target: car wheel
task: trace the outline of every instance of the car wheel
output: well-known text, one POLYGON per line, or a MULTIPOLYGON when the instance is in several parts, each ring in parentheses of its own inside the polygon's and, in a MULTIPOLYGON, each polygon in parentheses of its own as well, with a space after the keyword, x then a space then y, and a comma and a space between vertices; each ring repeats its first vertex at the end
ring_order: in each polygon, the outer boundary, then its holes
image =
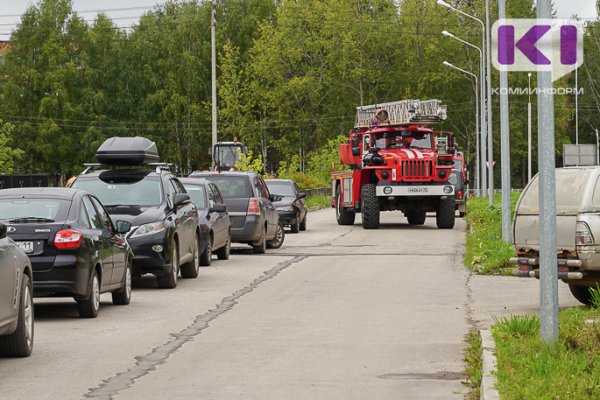
POLYGON ((132 270, 131 261, 128 259, 123 279, 123 285, 118 291, 112 292, 112 301, 114 305, 127 305, 130 303, 132 290, 132 270))
POLYGON ((252 245, 254 255, 255 254, 262 254, 266 253, 267 244, 266 237, 266 227, 265 227, 262 235, 258 245, 252 245))
POLYGON ((229 231, 226 241, 225 245, 219 249, 218 249, 216 253, 219 260, 227 260, 230 258, 231 242, 231 235, 229 231))
POLYGON ((307 220, 308 212, 306 212, 304 218, 300 224, 299 228, 301 232, 302 231, 306 231, 307 227, 307 220))
POLYGON ((17 328, 12 334, 5 336, 0 336, 0 355, 7 357, 26 357, 30 355, 33 347, 34 331, 34 314, 32 290, 32 285, 29 276, 24 274, 21 284, 21 293, 19 305, 17 328))
POLYGON ((296 212, 295 219, 295 223, 290 226, 291 228, 291 232, 294 233, 299 233, 300 229, 300 219, 298 214, 296 212))
POLYGON ((585 305, 592 305, 592 296, 590 291, 591 287, 571 284, 568 284, 570 290, 573 296, 581 303, 585 305))
POLYGON ((267 247, 273 249, 277 249, 281 247, 284 241, 285 237, 285 233, 283 225, 279 222, 277 229, 275 237, 271 240, 267 242, 267 247))
POLYGON ((91 286, 88 298, 83 300, 77 300, 79 315, 83 318, 96 318, 98 314, 99 310, 100 302, 100 283, 97 271, 94 271, 91 282, 91 286))
POLYGON ((174 289, 177 285, 178 278, 179 272, 179 258, 177 246, 177 242, 172 242, 171 268, 172 266, 170 273, 163 275, 157 277, 157 283, 159 288, 170 289, 174 289))
POLYGON ((207 245, 205 251, 201 254, 200 259, 200 265, 203 266, 209 266, 211 265, 212 255, 212 239, 211 234, 209 234, 207 240, 207 245))
POLYGON ((197 278, 199 271, 200 263, 199 248, 200 244, 199 239, 196 233, 195 240, 193 250, 193 258, 191 262, 181 265, 181 274, 182 278, 197 278))

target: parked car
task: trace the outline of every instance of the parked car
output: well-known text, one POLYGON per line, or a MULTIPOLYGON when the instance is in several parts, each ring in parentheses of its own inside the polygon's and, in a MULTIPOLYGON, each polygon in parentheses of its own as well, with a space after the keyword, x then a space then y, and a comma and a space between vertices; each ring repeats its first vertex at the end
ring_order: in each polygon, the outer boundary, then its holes
POLYGON ((179 274, 184 278, 197 278, 199 270, 199 249, 200 237, 197 208, 191 200, 184 187, 171 171, 168 164, 155 163, 159 157, 154 143, 143 137, 109 138, 99 149, 96 156, 100 164, 91 165, 73 182, 71 187, 84 189, 96 195, 105 206, 112 218, 131 222, 131 228, 127 235, 127 240, 133 251, 133 269, 134 277, 139 277, 146 273, 155 274, 159 288, 176 288, 179 274))
POLYGON ((449 183, 454 186, 456 209, 459 213, 459 215, 462 219, 465 216, 466 212, 467 195, 466 184, 463 173, 459 170, 453 169, 451 174, 449 178, 449 183))
POLYGON ((200 178, 181 178, 180 180, 183 185, 198 209, 200 233, 200 266, 208 266, 211 264, 212 254, 215 252, 219 260, 225 260, 229 259, 231 242, 230 221, 226 205, 217 186, 208 180, 200 178))
POLYGON ((73 297, 77 301, 80 317, 94 318, 98 315, 101 293, 111 292, 114 304, 124 305, 129 304, 131 295, 131 265, 132 253, 122 234, 129 229, 129 222, 118 221, 115 225, 97 198, 86 191, 60 188, 23 188, 0 190, 0 220, 8 226, 8 234, 29 257, 33 268, 33 292, 35 297, 73 297))
POLYGON ((278 196, 273 203, 277 210, 280 222, 285 226, 289 226, 292 233, 297 233, 300 231, 305 231, 307 226, 307 218, 308 210, 305 199, 307 194, 300 190, 294 181, 286 179, 269 179, 265 181, 270 193, 274 196, 278 196))
MULTIPOLYGON (((555 173, 556 185, 556 222, 558 278, 569 285, 570 290, 576 299, 585 304, 591 303, 591 295, 589 289, 597 286, 600 282, 600 166, 592 167, 576 167, 558 168, 555 173)), ((517 202, 513 224, 513 241, 517 256, 510 261, 519 266, 513 273, 518 276, 539 278, 539 251, 540 247, 539 230, 539 176, 535 176, 526 187, 517 202)))
POLYGON ((231 223, 231 242, 244 243, 252 246, 254 253, 259 254, 265 253, 267 248, 279 248, 283 244, 285 236, 283 225, 279 221, 279 217, 272 202, 273 198, 270 194, 265 182, 259 174, 252 172, 222 172, 207 171, 203 172, 195 172, 190 175, 191 178, 204 178, 212 182, 219 188, 228 210, 231 223))
POLYGON ((34 317, 31 262, 25 253, 7 235, 8 227, 0 222, 0 356, 11 357, 28 357, 32 352, 34 337, 34 317))

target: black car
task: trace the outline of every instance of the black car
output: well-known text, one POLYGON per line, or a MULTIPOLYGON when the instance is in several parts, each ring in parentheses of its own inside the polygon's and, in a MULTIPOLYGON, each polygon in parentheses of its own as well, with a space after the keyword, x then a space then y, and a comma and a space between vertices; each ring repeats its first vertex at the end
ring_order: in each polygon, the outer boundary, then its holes
POLYGON ((290 226, 292 234, 301 231, 305 231, 307 226, 307 217, 308 211, 305 200, 306 196, 305 192, 300 191, 297 185, 294 181, 287 179, 270 179, 265 181, 272 196, 280 196, 273 202, 279 215, 280 222, 285 226, 290 226))
POLYGON ((134 277, 140 277, 145 273, 155 274, 159 288, 176 288, 179 274, 184 278, 196 278, 199 272, 200 240, 197 209, 181 183, 170 170, 170 165, 152 162, 158 160, 155 143, 141 137, 115 137, 107 140, 99 149, 96 156, 100 164, 91 165, 72 183, 71 187, 84 189, 96 195, 103 203, 111 216, 115 219, 131 222, 131 229, 127 234, 127 240, 133 251, 133 269, 134 277))
POLYGON ((94 318, 98 315, 101 292, 112 292, 113 304, 129 305, 131 293, 131 251, 122 234, 129 230, 129 223, 119 220, 115 225, 97 198, 87 191, 61 188, 21 188, 0 190, 0 220, 7 225, 8 234, 29 257, 33 268, 33 292, 35 297, 73 297, 77 301, 80 317, 94 318))
POLYGON ((273 200, 263 179, 259 174, 252 172, 219 172, 207 171, 191 173, 190 178, 204 178, 214 183, 219 188, 228 210, 231 223, 231 242, 244 243, 252 246, 254 253, 261 254, 266 252, 266 248, 279 248, 283 243, 285 235, 283 226, 279 221, 279 217, 272 201, 273 200))
POLYGON ((0 222, 0 356, 17 357, 26 357, 30 355, 33 347, 34 331, 34 314, 32 292, 32 270, 31 263, 26 254, 18 247, 14 241, 7 236, 7 226, 0 222))
POLYGON ((205 266, 210 266, 213 252, 216 253, 219 260, 225 260, 229 259, 231 242, 230 221, 226 206, 219 190, 217 186, 208 180, 200 178, 181 178, 180 180, 193 201, 198 208, 200 232, 200 249, 201 247, 200 265, 205 266))

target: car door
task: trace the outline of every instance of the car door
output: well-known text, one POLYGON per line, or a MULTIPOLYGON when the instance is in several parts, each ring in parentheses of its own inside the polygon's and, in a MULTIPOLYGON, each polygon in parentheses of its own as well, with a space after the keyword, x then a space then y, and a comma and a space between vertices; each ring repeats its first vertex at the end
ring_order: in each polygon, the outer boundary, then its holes
MULTIPOLYGON (((197 213, 196 208, 191 201, 178 205, 177 207, 173 207, 173 211, 176 229, 178 233, 179 243, 180 258, 185 255, 192 255, 192 244, 195 238, 195 222, 197 219, 197 213)), ((179 193, 186 193, 185 189, 181 183, 176 178, 172 176, 168 178, 169 194, 171 197, 171 205, 174 201, 175 195, 179 193)))
POLYGON ((7 321, 7 319, 14 317, 16 310, 16 305, 14 305, 16 285, 16 268, 12 246, 8 237, 0 238, 0 329, 7 321))
POLYGON ((268 226, 267 229, 267 237, 274 237, 276 233, 279 218, 276 209, 272 203, 269 198, 269 192, 267 187, 263 180, 260 176, 255 176, 255 186, 258 192, 259 199, 263 205, 263 207, 268 226))
MULTIPOLYGON (((212 247, 220 247, 226 243, 229 226, 226 212, 211 212, 210 215, 213 226, 213 230, 215 241, 212 247)), ((208 189, 207 193, 209 197, 209 203, 211 207, 215 204, 225 205, 218 189, 215 184, 208 182, 208 189)))
POLYGON ((304 220, 307 210, 305 198, 299 198, 301 192, 299 188, 296 183, 293 183, 293 188, 296 199, 295 202, 296 206, 300 211, 299 216, 299 220, 302 221, 304 220))
MULTIPOLYGON (((84 206, 90 221, 91 227, 90 231, 92 244, 94 253, 99 261, 100 261, 102 273, 101 282, 101 287, 111 283, 113 278, 113 253, 112 244, 109 239, 111 237, 105 233, 105 224, 102 217, 97 211, 90 197, 85 195, 83 198, 83 206, 84 206)), ((93 269, 93 265, 89 267, 93 269)))
POLYGON ((127 245, 122 236, 117 233, 113 223, 108 213, 99 200, 95 196, 90 196, 95 207, 103 222, 103 234, 112 249, 112 277, 110 281, 111 284, 116 284, 122 282, 124 277, 127 258, 127 245))

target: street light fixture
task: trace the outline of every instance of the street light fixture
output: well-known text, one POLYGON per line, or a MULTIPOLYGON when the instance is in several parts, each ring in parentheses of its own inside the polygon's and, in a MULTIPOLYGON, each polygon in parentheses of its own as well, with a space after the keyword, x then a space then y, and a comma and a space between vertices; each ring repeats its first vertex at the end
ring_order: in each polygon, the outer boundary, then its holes
POLYGON ((456 36, 449 32, 444 30, 442 34, 453 39, 478 50, 480 57, 480 71, 479 75, 480 89, 480 111, 479 116, 480 120, 480 124, 477 130, 477 165, 476 169, 480 171, 477 175, 478 179, 477 196, 481 195, 479 190, 483 190, 484 196, 486 192, 487 194, 485 180, 486 168, 486 134, 487 130, 485 118, 485 89, 484 58, 482 49, 456 36), (479 135, 481 135, 481 145, 479 141, 479 135), (481 148, 481 158, 480 155, 480 146, 481 148))
MULTIPOLYGON (((489 198, 489 204, 493 206, 493 164, 492 160, 493 156, 492 149, 492 135, 491 106, 492 102, 491 83, 491 76, 490 55, 488 42, 486 40, 486 24, 481 20, 454 7, 442 0, 437 0, 438 5, 445 7, 477 22, 481 25, 482 31, 481 45, 482 53, 486 55, 487 69, 486 79, 482 79, 482 86, 485 86, 485 82, 487 81, 487 126, 488 146, 489 170, 489 189, 487 194, 489 198)), ((488 0, 486 0, 486 16, 489 20, 489 9, 488 0)), ((482 186, 483 188, 487 187, 485 173, 482 180, 482 186)))
MULTIPOLYGON (((478 79, 476 75, 470 72, 455 66, 447 61, 443 61, 444 65, 457 70, 470 76, 471 76, 475 79, 475 83, 476 91, 475 89, 476 105, 475 109, 476 113, 476 131, 480 127, 478 126, 479 116, 477 104, 479 103, 479 98, 477 88, 479 85, 478 79)), ((477 186, 477 190, 479 191, 480 183, 480 174, 485 176, 485 170, 479 168, 480 161, 479 148, 479 139, 477 131, 476 133, 476 166, 475 170, 477 171, 476 176, 478 182, 477 186)))

